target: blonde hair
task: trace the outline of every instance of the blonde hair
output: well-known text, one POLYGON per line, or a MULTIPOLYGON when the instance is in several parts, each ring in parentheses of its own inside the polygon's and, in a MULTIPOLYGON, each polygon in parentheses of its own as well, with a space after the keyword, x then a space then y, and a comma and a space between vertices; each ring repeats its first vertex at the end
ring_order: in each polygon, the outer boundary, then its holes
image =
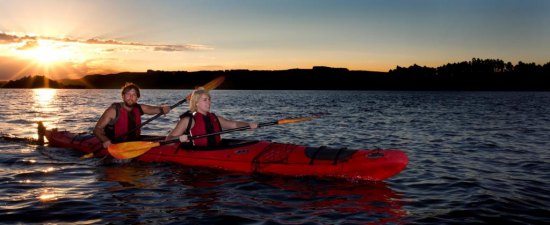
POLYGON ((211 97, 208 91, 203 88, 204 87, 200 87, 193 91, 190 101, 189 107, 189 111, 194 112, 198 111, 197 110, 197 106, 196 105, 199 100, 199 99, 203 94, 208 96, 209 98, 211 97))

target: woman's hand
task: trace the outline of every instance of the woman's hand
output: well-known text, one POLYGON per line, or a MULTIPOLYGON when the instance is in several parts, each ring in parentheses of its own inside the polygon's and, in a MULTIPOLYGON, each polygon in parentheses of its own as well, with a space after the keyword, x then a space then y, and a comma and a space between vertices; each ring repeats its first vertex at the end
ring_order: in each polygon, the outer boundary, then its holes
POLYGON ((184 142, 189 142, 189 140, 188 136, 184 134, 185 135, 180 135, 179 137, 179 141, 183 143, 184 142))

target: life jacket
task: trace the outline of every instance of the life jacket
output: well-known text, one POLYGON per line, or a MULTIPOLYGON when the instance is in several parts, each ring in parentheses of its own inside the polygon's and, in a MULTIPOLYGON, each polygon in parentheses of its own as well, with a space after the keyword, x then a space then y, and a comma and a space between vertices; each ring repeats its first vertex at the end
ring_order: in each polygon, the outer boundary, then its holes
POLYGON ((127 141, 132 141, 137 140, 140 136, 141 130, 135 128, 141 125, 141 117, 144 113, 140 105, 136 104, 131 111, 126 110, 126 108, 122 107, 122 103, 114 103, 111 105, 115 107, 116 115, 114 119, 105 127, 105 131, 106 135, 113 143, 117 143, 127 141), (136 129, 135 132, 130 133, 126 134, 128 131, 136 129))
MULTIPOLYGON (((214 113, 209 112, 205 115, 196 112, 192 113, 188 111, 180 116, 180 118, 188 117, 193 118, 194 124, 191 129, 191 120, 189 121, 188 126, 184 134, 189 134, 192 136, 194 136, 206 134, 218 132, 222 131, 221 125, 217 117, 214 113)), ((218 146, 221 142, 221 135, 213 135, 206 137, 192 140, 193 146, 218 146)))

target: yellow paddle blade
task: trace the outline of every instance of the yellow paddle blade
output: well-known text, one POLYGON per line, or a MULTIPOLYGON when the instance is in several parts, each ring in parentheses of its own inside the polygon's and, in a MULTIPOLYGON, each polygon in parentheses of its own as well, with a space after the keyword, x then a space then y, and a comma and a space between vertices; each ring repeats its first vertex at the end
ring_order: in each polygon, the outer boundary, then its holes
POLYGON ((111 155, 112 156, 117 159, 126 159, 133 158, 139 156, 143 154, 149 150, 154 147, 160 146, 160 142, 158 142, 157 142, 135 141, 137 142, 127 142, 116 144, 112 144, 108 147, 108 151, 111 155))
MULTIPOLYGON (((211 81, 203 86, 202 87, 207 91, 209 91, 216 88, 224 82, 225 78, 224 76, 221 76, 211 81)), ((186 96, 187 101, 190 101, 191 95, 193 94, 190 94, 186 96)))
POLYGON ((203 86, 207 91, 217 88, 225 79, 224 75, 219 77, 211 81, 203 86))
POLYGON ((304 118, 287 119, 282 119, 277 121, 277 124, 282 124, 293 123, 300 122, 309 121, 315 118, 313 117, 302 117, 304 118))

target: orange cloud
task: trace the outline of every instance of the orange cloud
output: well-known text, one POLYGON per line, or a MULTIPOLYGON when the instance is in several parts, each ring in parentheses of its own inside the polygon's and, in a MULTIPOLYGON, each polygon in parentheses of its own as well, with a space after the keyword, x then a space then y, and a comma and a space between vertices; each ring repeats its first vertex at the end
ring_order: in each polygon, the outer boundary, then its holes
MULTIPOLYGON (((75 78, 90 74, 115 73, 119 70, 132 70, 132 66, 141 59, 137 57, 124 58, 119 55, 126 56, 146 55, 153 52, 181 52, 214 49, 205 45, 189 44, 155 44, 96 38, 80 39, 65 37, 42 36, 10 33, 0 31, 0 80, 18 79, 23 76, 34 75, 45 75, 52 79, 75 78)), ((136 63, 142 65, 144 63, 136 63)))
POLYGON ((212 48, 208 46, 196 44, 182 44, 178 45, 168 44, 151 44, 136 42, 129 42, 110 39, 106 39, 90 38, 86 40, 82 40, 69 38, 63 38, 44 36, 37 36, 21 35, 11 34, 0 32, 0 44, 26 43, 24 44, 26 45, 17 50, 23 50, 32 48, 35 43, 37 39, 57 41, 62 42, 78 43, 91 44, 114 45, 132 46, 151 47, 153 51, 165 51, 169 52, 180 51, 208 50, 211 50, 212 48))

